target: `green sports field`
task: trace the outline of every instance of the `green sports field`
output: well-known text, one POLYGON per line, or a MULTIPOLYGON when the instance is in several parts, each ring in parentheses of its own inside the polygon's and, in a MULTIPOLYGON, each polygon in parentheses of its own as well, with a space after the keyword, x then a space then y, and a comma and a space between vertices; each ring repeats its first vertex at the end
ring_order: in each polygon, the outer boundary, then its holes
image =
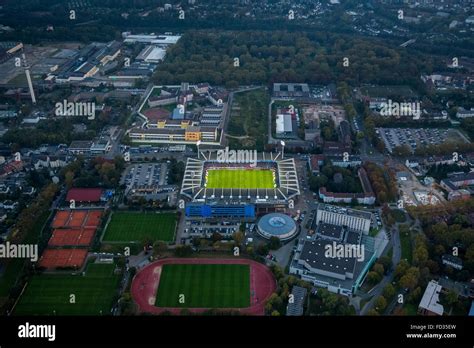
POLYGON ((123 212, 114 212, 104 234, 103 242, 139 242, 146 238, 149 238, 154 241, 159 240, 168 242, 174 239, 176 224, 176 213, 145 213, 123 212))
POLYGON ((30 280, 24 292, 20 298, 14 310, 14 315, 102 315, 109 315, 116 290, 120 279, 119 275, 114 274, 115 265, 111 264, 89 264, 84 277, 82 274, 76 275, 34 275, 30 280), (71 294, 75 295, 75 303, 70 303, 70 298, 71 294))
POLYGON ((207 172, 207 188, 222 188, 227 189, 232 188, 255 189, 266 189, 274 188, 274 182, 272 170, 264 169, 209 169, 207 172))
POLYGON ((238 264, 168 264, 163 266, 158 288, 155 306, 160 307, 205 308, 244 308, 250 306, 250 266, 238 264), (180 303, 180 294, 184 295, 184 303, 180 303))

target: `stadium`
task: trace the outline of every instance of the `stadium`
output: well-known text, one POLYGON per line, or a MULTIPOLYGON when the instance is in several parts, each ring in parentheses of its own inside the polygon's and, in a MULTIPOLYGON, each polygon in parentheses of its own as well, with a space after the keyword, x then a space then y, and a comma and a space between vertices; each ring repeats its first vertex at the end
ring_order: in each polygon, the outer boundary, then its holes
POLYGON ((300 193, 294 158, 283 159, 281 153, 260 153, 248 156, 251 151, 245 150, 238 150, 235 157, 231 157, 225 162, 218 151, 201 152, 198 159, 188 158, 184 175, 181 191, 181 195, 185 197, 192 202, 198 202, 210 204, 217 203, 231 204, 237 202, 244 204, 286 204, 300 193))
POLYGON ((241 258, 227 259, 179 259, 171 258, 156 261, 146 266, 137 273, 133 279, 130 291, 139 313, 159 314, 165 312, 179 314, 181 310, 186 309, 193 313, 201 313, 211 309, 221 311, 236 311, 248 315, 264 315, 266 302, 276 288, 276 281, 270 269, 264 265, 255 261, 241 258))

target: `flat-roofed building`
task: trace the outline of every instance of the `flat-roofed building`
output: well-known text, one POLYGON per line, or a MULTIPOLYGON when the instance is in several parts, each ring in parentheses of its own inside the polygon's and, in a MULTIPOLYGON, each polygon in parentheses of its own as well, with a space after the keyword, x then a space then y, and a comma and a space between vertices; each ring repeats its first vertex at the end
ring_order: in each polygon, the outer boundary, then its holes
POLYGON ((292 133, 293 129, 292 124, 292 118, 290 114, 279 114, 277 115, 276 124, 276 133, 279 134, 288 134, 292 133))
POLYGON ((443 254, 441 260, 442 258, 442 263, 451 267, 458 270, 462 270, 463 268, 463 262, 461 258, 454 256, 450 254, 443 254))
POLYGON ((69 153, 74 154, 90 154, 91 151, 92 141, 73 141, 69 147, 68 149, 69 153))
POLYGON ((360 231, 365 234, 369 234, 372 218, 372 214, 368 212, 325 204, 320 203, 317 210, 316 221, 318 223, 326 223, 345 226, 356 231, 360 231))
POLYGON ((439 296, 443 288, 435 280, 431 280, 428 284, 418 307, 418 313, 423 315, 432 316, 439 315, 439 316, 443 315, 444 311, 444 307, 439 301, 439 296))
POLYGON ((287 316, 302 316, 304 313, 304 304, 307 293, 307 289, 299 286, 294 285, 292 289, 291 296, 291 302, 290 300, 287 306, 286 313, 287 316))
POLYGON ((273 96, 283 98, 306 98, 310 97, 310 90, 308 85, 303 83, 304 84, 296 83, 273 83, 273 96))

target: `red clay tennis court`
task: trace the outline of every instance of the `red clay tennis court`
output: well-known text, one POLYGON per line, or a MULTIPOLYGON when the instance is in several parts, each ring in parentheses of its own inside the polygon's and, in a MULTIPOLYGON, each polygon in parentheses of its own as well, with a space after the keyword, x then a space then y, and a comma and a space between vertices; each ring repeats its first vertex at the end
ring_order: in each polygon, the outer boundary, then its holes
POLYGON ((102 210, 64 210, 62 211, 57 211, 52 223, 52 228, 82 228, 80 227, 88 228, 97 227, 100 223, 102 215, 102 210))
POLYGON ((99 226, 102 215, 102 211, 94 210, 90 210, 89 212, 88 210, 88 215, 85 220, 83 225, 84 225, 85 228, 95 228, 98 226, 99 226))
POLYGON ((70 217, 71 217, 69 223, 68 222, 68 227, 81 227, 83 224, 87 216, 88 211, 72 211, 70 217))
POLYGON ((81 268, 85 262, 88 252, 86 249, 46 249, 43 254, 39 262, 39 266, 49 269, 60 268, 81 268))
POLYGON ((54 218, 52 223, 52 227, 55 228, 66 226, 69 220, 70 215, 70 211, 57 211, 54 218))
POLYGON ((84 229, 55 229, 48 243, 49 246, 90 246, 94 237, 96 231, 95 228, 88 228, 84 229))

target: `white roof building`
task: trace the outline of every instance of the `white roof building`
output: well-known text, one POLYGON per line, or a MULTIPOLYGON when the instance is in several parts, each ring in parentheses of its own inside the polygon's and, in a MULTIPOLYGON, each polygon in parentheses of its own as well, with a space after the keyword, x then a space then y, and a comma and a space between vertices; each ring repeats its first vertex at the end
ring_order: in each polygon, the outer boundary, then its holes
POLYGON ((142 60, 148 63, 158 63, 163 60, 166 54, 166 50, 160 47, 150 45, 143 49, 137 57, 136 59, 138 60, 142 60))
POLYGON ((134 43, 138 42, 151 44, 168 45, 176 44, 181 37, 180 35, 159 35, 151 34, 135 35, 127 33, 123 33, 124 41, 126 43, 134 43))
POLYGON ((276 133, 279 134, 287 133, 291 133, 293 129, 292 126, 292 119, 290 114, 279 114, 277 115, 276 124, 276 133))
POLYGON ((439 295, 443 287, 433 280, 432 279, 428 284, 419 305, 419 310, 422 314, 431 315, 443 315, 444 309, 443 305, 439 303, 439 295))

